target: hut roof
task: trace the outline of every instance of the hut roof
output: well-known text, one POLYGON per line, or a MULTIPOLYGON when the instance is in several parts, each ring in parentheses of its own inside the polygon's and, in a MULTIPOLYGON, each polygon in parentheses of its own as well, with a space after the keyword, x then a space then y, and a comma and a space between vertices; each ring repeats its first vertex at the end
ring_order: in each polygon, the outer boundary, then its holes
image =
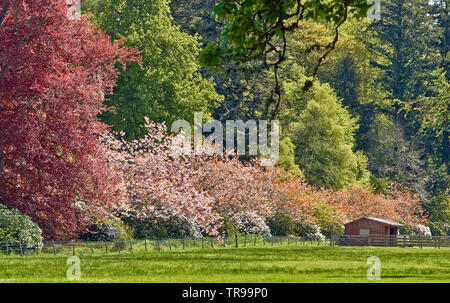
POLYGON ((346 224, 353 222, 358 221, 365 218, 366 219, 367 219, 378 222, 389 225, 394 226, 400 227, 405 225, 389 220, 380 218, 372 217, 365 217, 349 222, 346 224))

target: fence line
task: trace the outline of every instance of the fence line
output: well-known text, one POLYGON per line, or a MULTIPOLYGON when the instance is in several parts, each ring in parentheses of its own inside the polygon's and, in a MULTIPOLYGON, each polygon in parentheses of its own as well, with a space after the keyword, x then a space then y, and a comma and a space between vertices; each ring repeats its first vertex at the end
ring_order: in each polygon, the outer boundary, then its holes
POLYGON ((438 236, 403 235, 370 235, 366 236, 356 235, 342 235, 338 236, 333 236, 331 240, 332 245, 349 246, 374 246, 397 247, 417 247, 421 248, 426 247, 432 247, 437 248, 446 247, 450 247, 450 237, 438 236))
POLYGON ((62 253, 76 255, 80 254, 109 253, 119 253, 131 251, 172 251, 190 249, 194 248, 199 249, 213 249, 218 247, 239 249, 242 248, 303 245, 376 246, 403 247, 433 247, 437 248, 446 247, 450 247, 450 237, 412 236, 383 236, 373 235, 369 236, 347 235, 333 236, 322 241, 309 237, 288 236, 284 237, 278 236, 246 235, 222 238, 214 237, 190 238, 141 239, 106 241, 46 241, 41 248, 29 247, 26 244, 17 242, 0 242, 0 255, 8 255, 13 254, 25 256, 25 255, 46 253, 56 255, 62 253))
POLYGON ((275 236, 252 235, 247 235, 221 238, 217 237, 187 238, 141 239, 106 241, 45 241, 42 247, 38 248, 34 247, 27 247, 25 244, 16 242, 0 242, 0 254, 4 255, 15 254, 25 255, 46 253, 55 255, 61 253, 77 255, 76 254, 110 253, 114 252, 119 253, 130 251, 170 251, 190 249, 194 248, 199 249, 215 248, 219 247, 226 248, 244 248, 274 246, 313 245, 326 245, 331 244, 331 239, 320 241, 307 237, 285 236, 287 237, 275 236))

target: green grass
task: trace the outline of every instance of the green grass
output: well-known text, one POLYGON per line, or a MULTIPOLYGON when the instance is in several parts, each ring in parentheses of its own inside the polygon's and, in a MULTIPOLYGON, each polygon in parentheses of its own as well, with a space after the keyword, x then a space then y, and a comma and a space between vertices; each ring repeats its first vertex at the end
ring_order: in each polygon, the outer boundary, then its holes
MULTIPOLYGON (((422 248, 350 247, 308 245, 272 246, 268 245, 263 247, 250 247, 236 249, 232 247, 208 248, 196 248, 155 251, 127 251, 103 253, 99 252, 89 253, 81 253, 81 282, 373 282, 367 280, 366 273, 369 266, 366 262, 369 256, 378 256, 381 261, 381 282, 450 282, 450 248, 422 248)), ((52 254, 48 253, 21 257, 16 255, 0 256, 0 282, 69 282, 66 277, 66 272, 69 267, 66 263, 67 253, 52 254)))

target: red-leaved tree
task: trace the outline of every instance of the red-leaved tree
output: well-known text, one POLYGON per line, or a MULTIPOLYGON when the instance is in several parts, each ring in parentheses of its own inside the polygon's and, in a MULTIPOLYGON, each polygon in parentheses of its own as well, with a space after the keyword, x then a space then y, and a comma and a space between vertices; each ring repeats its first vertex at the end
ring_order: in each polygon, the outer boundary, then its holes
POLYGON ((0 0, 0 203, 16 208, 32 217, 44 231, 44 235, 49 238, 75 235, 92 217, 103 215, 107 206, 114 203, 115 178, 105 165, 103 147, 99 144, 98 135, 107 131, 107 127, 98 121, 97 115, 104 110, 102 94, 110 92, 118 74, 116 67, 137 59, 136 51, 122 48, 122 43, 112 43, 107 35, 91 26, 85 16, 73 21, 67 18, 67 7, 64 0, 0 0))

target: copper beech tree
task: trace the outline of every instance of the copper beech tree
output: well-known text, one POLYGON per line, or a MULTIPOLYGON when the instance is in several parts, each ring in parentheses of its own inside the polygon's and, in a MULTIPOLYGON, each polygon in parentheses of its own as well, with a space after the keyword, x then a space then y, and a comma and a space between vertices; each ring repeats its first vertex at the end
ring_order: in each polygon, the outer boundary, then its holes
POLYGON ((114 194, 116 179, 105 165, 103 148, 97 136, 107 131, 107 127, 98 121, 97 115, 104 110, 102 94, 111 92, 118 74, 117 67, 138 59, 136 50, 122 48, 122 42, 112 43, 107 35, 91 26, 86 17, 68 18, 66 2, 61 0, 0 0, 0 203, 16 208, 30 216, 39 224, 47 238, 73 236, 92 218, 103 216, 107 207, 115 203, 114 194))

